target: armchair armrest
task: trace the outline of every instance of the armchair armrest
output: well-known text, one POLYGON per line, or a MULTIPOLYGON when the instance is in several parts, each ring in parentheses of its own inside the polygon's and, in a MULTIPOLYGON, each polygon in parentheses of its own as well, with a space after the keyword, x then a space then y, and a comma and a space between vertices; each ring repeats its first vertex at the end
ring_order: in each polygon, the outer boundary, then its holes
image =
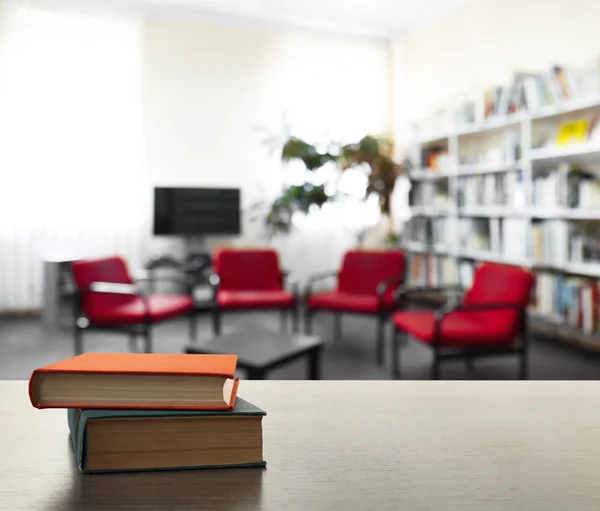
POLYGON ((382 299, 385 293, 393 284, 400 283, 404 280, 405 277, 404 274, 400 274, 380 282, 377 287, 376 290, 380 300, 382 299))
POLYGON ((92 282, 87 289, 79 290, 82 292, 90 291, 96 293, 117 294, 124 295, 128 295, 139 296, 142 294, 139 289, 135 284, 118 283, 104 282, 92 282))
POLYGON ((445 313, 460 311, 476 311, 495 310, 510 309, 514 309, 518 311, 526 311, 526 306, 517 303, 507 302, 499 302, 497 303, 478 304, 464 305, 458 305, 447 309, 445 313))
POLYGON ((340 274, 336 271, 328 271, 330 272, 325 272, 311 276, 308 280, 306 284, 305 291, 305 297, 307 298, 311 296, 312 292, 312 286, 317 282, 329 278, 334 277, 338 278, 340 274))

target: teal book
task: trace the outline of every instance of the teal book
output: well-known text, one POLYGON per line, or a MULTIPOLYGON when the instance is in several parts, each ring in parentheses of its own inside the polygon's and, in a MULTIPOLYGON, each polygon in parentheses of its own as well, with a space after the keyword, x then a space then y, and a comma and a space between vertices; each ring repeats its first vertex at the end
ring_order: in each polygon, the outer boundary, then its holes
POLYGON ((68 425, 78 468, 85 473, 129 472, 137 471, 177 470, 253 467, 264 467, 262 419, 266 414, 263 410, 238 397, 234 409, 230 411, 183 411, 68 409, 68 425))

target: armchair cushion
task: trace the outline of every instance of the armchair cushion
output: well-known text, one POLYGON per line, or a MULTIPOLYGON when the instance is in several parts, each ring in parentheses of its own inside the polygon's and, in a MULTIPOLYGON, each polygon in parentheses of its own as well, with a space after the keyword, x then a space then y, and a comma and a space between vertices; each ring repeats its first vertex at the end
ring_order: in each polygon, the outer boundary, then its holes
MULTIPOLYGON (((107 325, 139 324, 146 320, 146 311, 144 301, 140 296, 129 297, 127 302, 119 304, 114 304, 110 306, 96 302, 92 303, 86 312, 89 320, 93 323, 107 325)), ((149 310, 151 322, 158 322, 176 317, 191 312, 194 308, 194 304, 192 298, 186 295, 151 295, 146 298, 149 310)))
MULTIPOLYGON (((476 270, 472 286, 465 294, 462 301, 463 306, 502 303, 515 303, 525 308, 529 303, 531 292, 534 285, 534 275, 530 272, 518 267, 495 263, 482 263, 476 270)), ((495 323, 502 323, 510 327, 514 338, 519 332, 519 312, 514 309, 505 309, 505 310, 478 312, 478 317, 490 324, 495 323)))
POLYGON ((295 298, 292 293, 282 290, 241 291, 219 290, 217 293, 217 305, 222 309, 254 309, 277 308, 283 308, 292 307, 295 302, 295 298))
MULTIPOLYGON (((400 250, 350 250, 345 254, 339 275, 338 286, 338 291, 349 294, 377 296, 377 286, 383 281, 402 275, 405 269, 405 261, 404 252, 400 250)), ((386 290, 385 299, 391 303, 393 293, 400 283, 396 283, 386 290)))
MULTIPOLYGON (((515 336, 513 324, 502 321, 506 311, 455 311, 447 314, 442 323, 440 341, 440 345, 444 347, 467 348, 489 348, 510 346, 514 342, 515 336)), ((395 327, 426 344, 432 344, 434 339, 435 311, 407 311, 395 313, 392 317, 392 321, 395 327)))
POLYGON ((220 279, 220 291, 283 291, 282 274, 277 253, 274 249, 265 248, 263 249, 220 249, 215 252, 213 259, 213 266, 220 279))
MULTIPOLYGON (((344 312, 370 313, 375 314, 380 311, 380 306, 378 296, 371 294, 364 294, 350 293, 339 291, 332 291, 313 295, 307 301, 308 307, 312 309, 321 309, 344 312)), ((385 304, 391 306, 392 302, 391 298, 387 297, 385 304)))
POLYGON ((475 273, 472 287, 464 294, 463 305, 503 303, 514 303, 525 306, 529 303, 530 295, 534 282, 534 277, 532 273, 521 268, 502 264, 486 262, 480 265, 475 273))

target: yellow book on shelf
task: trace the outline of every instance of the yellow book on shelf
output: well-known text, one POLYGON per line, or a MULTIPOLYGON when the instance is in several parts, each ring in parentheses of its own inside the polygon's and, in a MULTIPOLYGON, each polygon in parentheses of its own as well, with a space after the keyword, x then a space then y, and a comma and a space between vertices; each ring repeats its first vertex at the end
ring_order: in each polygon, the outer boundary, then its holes
POLYGON ((556 142, 557 145, 565 145, 577 143, 582 143, 586 141, 590 125, 590 121, 587 119, 581 119, 573 121, 566 122, 560 125, 556 142))

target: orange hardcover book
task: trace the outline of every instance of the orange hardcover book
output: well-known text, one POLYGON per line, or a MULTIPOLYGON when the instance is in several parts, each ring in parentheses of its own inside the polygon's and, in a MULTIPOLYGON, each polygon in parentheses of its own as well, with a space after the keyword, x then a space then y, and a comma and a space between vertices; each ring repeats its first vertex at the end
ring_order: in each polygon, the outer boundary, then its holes
POLYGON ((29 394, 32 405, 37 408, 128 409, 169 410, 230 410, 234 407, 239 381, 234 377, 237 361, 237 355, 91 353, 87 353, 37 369, 33 373, 29 382, 29 394))

